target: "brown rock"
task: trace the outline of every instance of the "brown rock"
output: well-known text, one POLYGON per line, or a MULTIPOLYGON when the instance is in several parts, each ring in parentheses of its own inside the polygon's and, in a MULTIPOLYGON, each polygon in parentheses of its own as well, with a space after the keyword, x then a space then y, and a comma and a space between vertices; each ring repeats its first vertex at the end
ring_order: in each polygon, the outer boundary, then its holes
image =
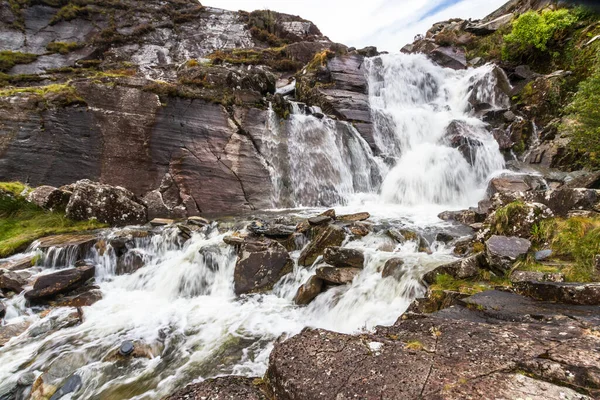
POLYGON ((327 247, 340 246, 343 242, 345 238, 345 233, 343 228, 333 225, 327 225, 317 236, 304 250, 301 254, 299 260, 299 265, 306 266, 311 266, 319 256, 323 255, 327 247))
POLYGON ((0 269, 5 269, 11 271, 17 271, 27 269, 31 267, 35 257, 29 256, 15 260, 10 260, 0 263, 0 269))
POLYGON ((367 236, 371 232, 372 228, 370 224, 361 222, 357 222, 353 223, 347 227, 350 232, 351 233, 356 236, 361 237, 367 236))
POLYGON ((384 265, 382 272, 382 278, 393 277, 399 281, 403 276, 405 271, 403 267, 405 262, 399 258, 392 258, 387 261, 384 265))
POLYGON ((91 288, 81 293, 63 297, 51 303, 53 306, 62 307, 74 307, 76 308, 90 306, 101 300, 103 298, 102 293, 98 288, 91 287, 91 288))
POLYGON ((249 242, 242 244, 239 254, 234 273, 235 294, 239 295, 248 293, 259 292, 270 290, 279 279, 291 271, 293 267, 293 263, 287 251, 282 245, 275 241, 268 240, 259 242, 249 242))
POLYGON ((308 223, 312 226, 315 226, 326 225, 332 222, 333 220, 334 219, 329 216, 324 215, 315 217, 308 219, 308 223))
POLYGON ((165 398, 165 400, 199 400, 203 399, 226 400, 266 400, 268 399, 262 391, 260 386, 254 383, 258 380, 249 378, 230 376, 206 380, 200 383, 189 385, 184 388, 165 398))
POLYGON ((0 347, 2 347, 12 338, 20 335, 27 330, 30 325, 30 322, 24 321, 14 324, 0 325, 0 347))
POLYGON ((326 282, 337 285, 341 285, 351 283, 356 276, 359 275, 362 270, 358 268, 337 268, 329 266, 325 266, 316 269, 316 277, 321 279, 326 282))
POLYGON ((23 291, 23 287, 27 284, 27 280, 20 275, 16 272, 11 271, 2 273, 0 270, 0 289, 6 292, 13 292, 17 294, 21 293, 23 291))
POLYGON ((297 305, 306 305, 308 304, 321 293, 323 286, 323 280, 316 276, 312 276, 307 282, 300 286, 295 296, 294 301, 297 305))
POLYGON ((345 215, 338 216, 336 220, 346 222, 351 222, 364 221, 370 218, 370 214, 367 212, 360 212, 362 213, 358 213, 345 215))
POLYGON ((329 247, 324 250, 323 258, 326 263, 338 268, 349 268, 347 267, 362 269, 364 266, 364 254, 361 250, 341 247, 329 247))
POLYGON ((94 277, 95 273, 95 266, 84 266, 82 267, 72 268, 41 276, 34 282, 33 289, 25 293, 25 298, 30 301, 42 301, 46 298, 54 296, 58 294, 70 291, 81 286, 88 280, 94 277))
POLYGON ((117 275, 133 274, 138 270, 144 267, 146 261, 143 254, 139 250, 133 249, 122 255, 118 258, 115 273, 117 275))

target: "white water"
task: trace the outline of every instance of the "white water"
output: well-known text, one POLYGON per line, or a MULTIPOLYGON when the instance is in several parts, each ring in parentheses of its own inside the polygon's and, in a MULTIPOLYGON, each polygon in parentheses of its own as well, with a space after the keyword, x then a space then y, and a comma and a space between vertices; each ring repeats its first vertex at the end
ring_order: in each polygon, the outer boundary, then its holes
MULTIPOLYGON (((24 372, 43 373, 49 384, 60 385, 74 372, 82 378, 83 386, 73 397, 82 399, 113 398, 157 399, 194 380, 227 374, 259 376, 264 373, 274 341, 282 335, 294 335, 307 326, 349 333, 395 322, 414 298, 422 295, 425 289, 418 281, 423 273, 440 264, 452 260, 451 249, 438 242, 432 244, 432 254, 419 253, 415 242, 396 245, 385 234, 384 229, 344 245, 365 250, 365 270, 349 285, 329 289, 307 307, 296 307, 292 301, 298 287, 314 273, 314 268, 295 267, 269 294, 235 297, 233 287, 233 273, 237 256, 233 248, 223 243, 223 236, 232 233, 213 224, 183 243, 173 228, 148 238, 132 238, 129 246, 142 254, 146 265, 133 275, 115 276, 117 260, 110 246, 102 256, 92 249, 87 256, 97 267, 96 278, 104 299, 83 310, 83 323, 69 328, 54 329, 72 310, 62 308, 44 317, 27 307, 22 294, 5 302, 8 308, 5 324, 32 323, 27 331, 0 349, 0 398, 24 372), (125 339, 148 350, 149 357, 117 362, 110 357, 125 339), (405 262, 405 273, 400 281, 390 278, 382 279, 380 271, 386 260, 400 256, 405 262)), ((371 106, 375 119, 375 138, 378 149, 374 152, 350 124, 303 114, 297 106, 289 120, 282 124, 273 113, 270 120, 270 136, 263 141, 275 188, 274 203, 283 206, 324 206, 338 204, 337 212, 370 211, 374 222, 387 227, 408 227, 433 236, 437 231, 449 228, 434 217, 442 210, 476 203, 488 176, 503 166, 498 148, 481 122, 471 116, 468 101, 474 81, 490 81, 489 67, 459 72, 437 68, 422 57, 398 55, 368 61, 371 106), (479 143, 469 160, 449 144, 444 132, 451 121, 460 121, 465 135, 479 143)), ((36 273, 48 273, 74 264, 73 250, 46 251, 44 268, 35 269, 36 273)), ((493 97, 488 85, 483 85, 476 95, 493 97)), ((315 215, 316 210, 306 210, 302 216, 315 215)), ((300 251, 290 253, 296 261, 300 251)))

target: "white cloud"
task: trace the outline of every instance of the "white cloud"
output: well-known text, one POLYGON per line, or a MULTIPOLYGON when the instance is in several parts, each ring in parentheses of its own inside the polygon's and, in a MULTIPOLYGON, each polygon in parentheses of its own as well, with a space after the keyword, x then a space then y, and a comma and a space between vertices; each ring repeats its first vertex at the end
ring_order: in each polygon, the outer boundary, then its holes
POLYGON ((500 7, 507 0, 372 0, 368 1, 328 0, 200 0, 202 5, 233 10, 246 10, 267 9, 300 16, 313 22, 333 41, 356 47, 375 45, 381 50, 397 51, 406 44, 412 42, 415 35, 426 32, 433 23, 452 18, 481 18, 500 7), (436 9, 442 3, 456 3, 431 15, 424 18, 429 10, 436 9))

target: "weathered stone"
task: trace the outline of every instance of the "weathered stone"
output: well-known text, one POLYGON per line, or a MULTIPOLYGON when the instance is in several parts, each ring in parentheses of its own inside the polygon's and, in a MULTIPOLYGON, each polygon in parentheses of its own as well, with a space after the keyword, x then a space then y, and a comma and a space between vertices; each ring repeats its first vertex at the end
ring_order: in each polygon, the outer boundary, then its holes
POLYGON ((152 219, 150 222, 151 225, 156 227, 159 226, 164 226, 171 225, 175 222, 173 219, 157 218, 152 219))
POLYGON ((542 261, 547 259, 551 257, 553 253, 554 252, 550 249, 544 249, 546 250, 542 250, 535 252, 534 257, 536 261, 542 261))
POLYGON ((539 203, 525 203, 521 202, 510 209, 509 220, 506 220, 504 216, 499 216, 497 211, 492 212, 488 217, 484 223, 484 227, 489 227, 491 233, 502 234, 508 236, 512 236, 524 238, 530 238, 534 227, 543 221, 554 216, 551 210, 543 204, 539 203))
POLYGON ((446 221, 456 221, 461 223, 465 225, 471 225, 471 224, 484 222, 486 215, 482 213, 475 209, 468 209, 470 210, 452 211, 446 211, 438 215, 438 219, 439 218, 446 221))
POLYGON ((276 241, 265 241, 261 242, 250 242, 242 244, 237 262, 235 267, 234 276, 235 293, 239 295, 248 293, 259 292, 270 290, 277 281, 292 270, 293 264, 286 249, 276 241))
POLYGON ((71 192, 63 190, 50 186, 40 186, 33 190, 27 197, 28 201, 37 205, 40 207, 51 211, 64 212, 71 196, 71 192))
POLYGON ((515 287, 519 293, 539 300, 546 301, 569 304, 582 305, 600 305, 600 284, 596 283, 585 284, 581 283, 567 283, 545 282, 537 282, 527 281, 517 283, 515 287))
POLYGON ((470 23, 465 27, 465 31, 473 33, 477 35, 486 35, 491 34, 495 32, 499 29, 507 25, 511 22, 513 18, 513 14, 509 13, 498 17, 490 21, 475 23, 470 23))
POLYGON ((5 317, 6 313, 6 307, 3 302, 0 302, 0 320, 1 320, 5 317))
POLYGON ((331 284, 340 285, 351 283, 356 276, 359 275, 362 270, 358 268, 337 268, 330 266, 326 266, 317 268, 316 273, 316 277, 321 279, 326 282, 331 284))
POLYGON ((332 219, 332 220, 336 220, 336 213, 335 209, 329 209, 318 215, 318 217, 328 217, 332 219))
POLYGON ((405 273, 404 265, 404 261, 399 258, 392 258, 387 260, 384 266, 381 274, 383 278, 392 277, 399 281, 405 273))
POLYGON ((315 276, 311 276, 307 282, 300 286, 294 298, 294 302, 298 305, 306 305, 308 304, 321 293, 323 286, 323 280, 315 276))
POLYGON ((466 69, 467 65, 466 55, 463 49, 452 47, 439 47, 432 51, 428 54, 431 59, 440 66, 457 70, 466 69))
POLYGON ((474 277, 478 275, 481 268, 485 267, 486 261, 483 252, 470 257, 450 263, 442 265, 427 273, 423 277, 423 281, 430 285, 436 283, 437 276, 442 275, 449 275, 457 279, 465 279, 474 277))
POLYGON ((90 248, 97 242, 98 238, 96 235, 90 234, 64 234, 62 235, 49 236, 38 240, 38 248, 43 250, 55 247, 55 248, 80 247, 90 248))
POLYGON ((77 293, 81 290, 76 290, 71 293, 67 296, 61 297, 54 301, 50 302, 51 306, 62 307, 75 307, 75 308, 91 306, 102 299, 102 292, 99 288, 95 286, 89 287, 84 287, 81 293, 77 293))
POLYGON ((364 254, 361 250, 341 247, 329 247, 324 250, 323 258, 325 262, 335 267, 341 268, 345 268, 349 267, 362 269, 364 266, 364 254))
POLYGON ((147 221, 147 214, 146 207, 138 202, 134 194, 121 187, 115 187, 97 183, 87 180, 81 180, 69 187, 73 193, 66 208, 66 216, 75 220, 86 220, 94 218, 104 223, 119 226, 139 224, 145 224, 147 221))
POLYGON ((341 246, 346 236, 343 228, 333 225, 327 225, 317 236, 302 252, 299 259, 299 265, 306 266, 311 266, 316 261, 319 256, 324 254, 326 247, 341 246))
POLYGON ((254 221, 246 228, 251 232, 257 235, 263 235, 270 238, 285 238, 290 236, 296 232, 296 227, 292 226, 287 226, 279 224, 275 224, 267 223, 260 221, 254 221))
POLYGON ((487 262, 491 270, 504 274, 511 269, 515 261, 521 258, 525 257, 531 247, 531 242, 528 240, 515 237, 498 236, 494 235, 486 242, 486 256, 487 262))
POLYGON ((347 227, 351 234, 361 237, 367 236, 371 232, 372 228, 371 224, 358 222, 354 222, 356 223, 353 223, 347 227))
POLYGON ((29 282, 17 272, 10 271, 2 273, 0 269, 0 289, 6 292, 13 292, 17 294, 21 293, 23 291, 23 287, 29 282))
POLYGON ((191 225, 205 226, 210 224, 210 221, 207 219, 202 217, 196 216, 192 216, 187 218, 188 223, 193 224, 191 225))
POLYGON ((31 323, 26 321, 22 322, 4 325, 0 325, 0 347, 4 346, 7 343, 14 337, 16 337, 20 335, 27 330, 31 323))
POLYGON ((31 267, 34 260, 34 256, 27 256, 14 259, 8 260, 0 263, 0 270, 5 269, 9 271, 17 271, 27 269, 31 267))
POLYGON ((252 400, 267 400, 268 398, 261 390, 260 385, 256 385, 254 380, 250 378, 230 376, 206 380, 200 383, 193 384, 179 390, 164 400, 185 400, 216 399, 231 400, 237 399, 252 400))
POLYGON ((308 223, 312 226, 314 226, 325 225, 330 223, 334 220, 330 216, 324 215, 320 216, 311 218, 308 219, 308 223))
POLYGON ((63 270, 53 273, 41 276, 36 279, 32 290, 25 292, 24 297, 30 301, 42 301, 47 298, 62 293, 67 292, 81 286, 88 280, 94 277, 95 273, 95 266, 85 266, 63 270))
POLYGON ((340 221, 347 222, 351 222, 364 221, 370 218, 370 214, 367 212, 362 212, 360 213, 351 214, 345 215, 341 215, 337 217, 337 220, 340 221))
POLYGON ((535 271, 521 271, 517 270, 513 271, 510 277, 511 282, 515 283, 518 282, 540 282, 544 281, 553 282, 564 282, 564 275, 559 273, 547 273, 535 271))
POLYGON ((80 376, 75 374, 68 378, 66 382, 53 394, 50 400, 58 400, 62 398, 67 395, 77 391, 82 385, 82 380, 80 376))

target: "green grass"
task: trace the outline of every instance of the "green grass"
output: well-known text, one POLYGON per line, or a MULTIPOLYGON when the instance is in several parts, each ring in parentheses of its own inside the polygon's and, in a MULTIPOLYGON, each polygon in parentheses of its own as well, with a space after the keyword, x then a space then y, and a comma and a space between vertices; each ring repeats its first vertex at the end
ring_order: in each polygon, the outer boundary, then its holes
POLYGON ((0 72, 5 72, 9 70, 14 66, 18 64, 25 64, 30 63, 36 60, 38 56, 36 54, 16 52, 11 51, 7 50, 2 50, 4 51, 0 51, 0 72))
POLYGON ((4 258, 24 250, 35 240, 48 235, 79 232, 102 228, 107 226, 96 221, 74 221, 67 218, 62 214, 57 212, 48 212, 31 203, 27 202, 24 197, 19 196, 27 189, 25 185, 14 182, 0 184, 0 258, 4 258))
POLYGON ((15 88, 10 87, 5 89, 0 90, 0 97, 8 97, 16 95, 20 93, 26 93, 38 96, 47 102, 55 105, 64 107, 75 104, 86 104, 84 99, 79 96, 75 88, 67 83, 65 84, 54 84, 43 86, 39 86, 15 88))

